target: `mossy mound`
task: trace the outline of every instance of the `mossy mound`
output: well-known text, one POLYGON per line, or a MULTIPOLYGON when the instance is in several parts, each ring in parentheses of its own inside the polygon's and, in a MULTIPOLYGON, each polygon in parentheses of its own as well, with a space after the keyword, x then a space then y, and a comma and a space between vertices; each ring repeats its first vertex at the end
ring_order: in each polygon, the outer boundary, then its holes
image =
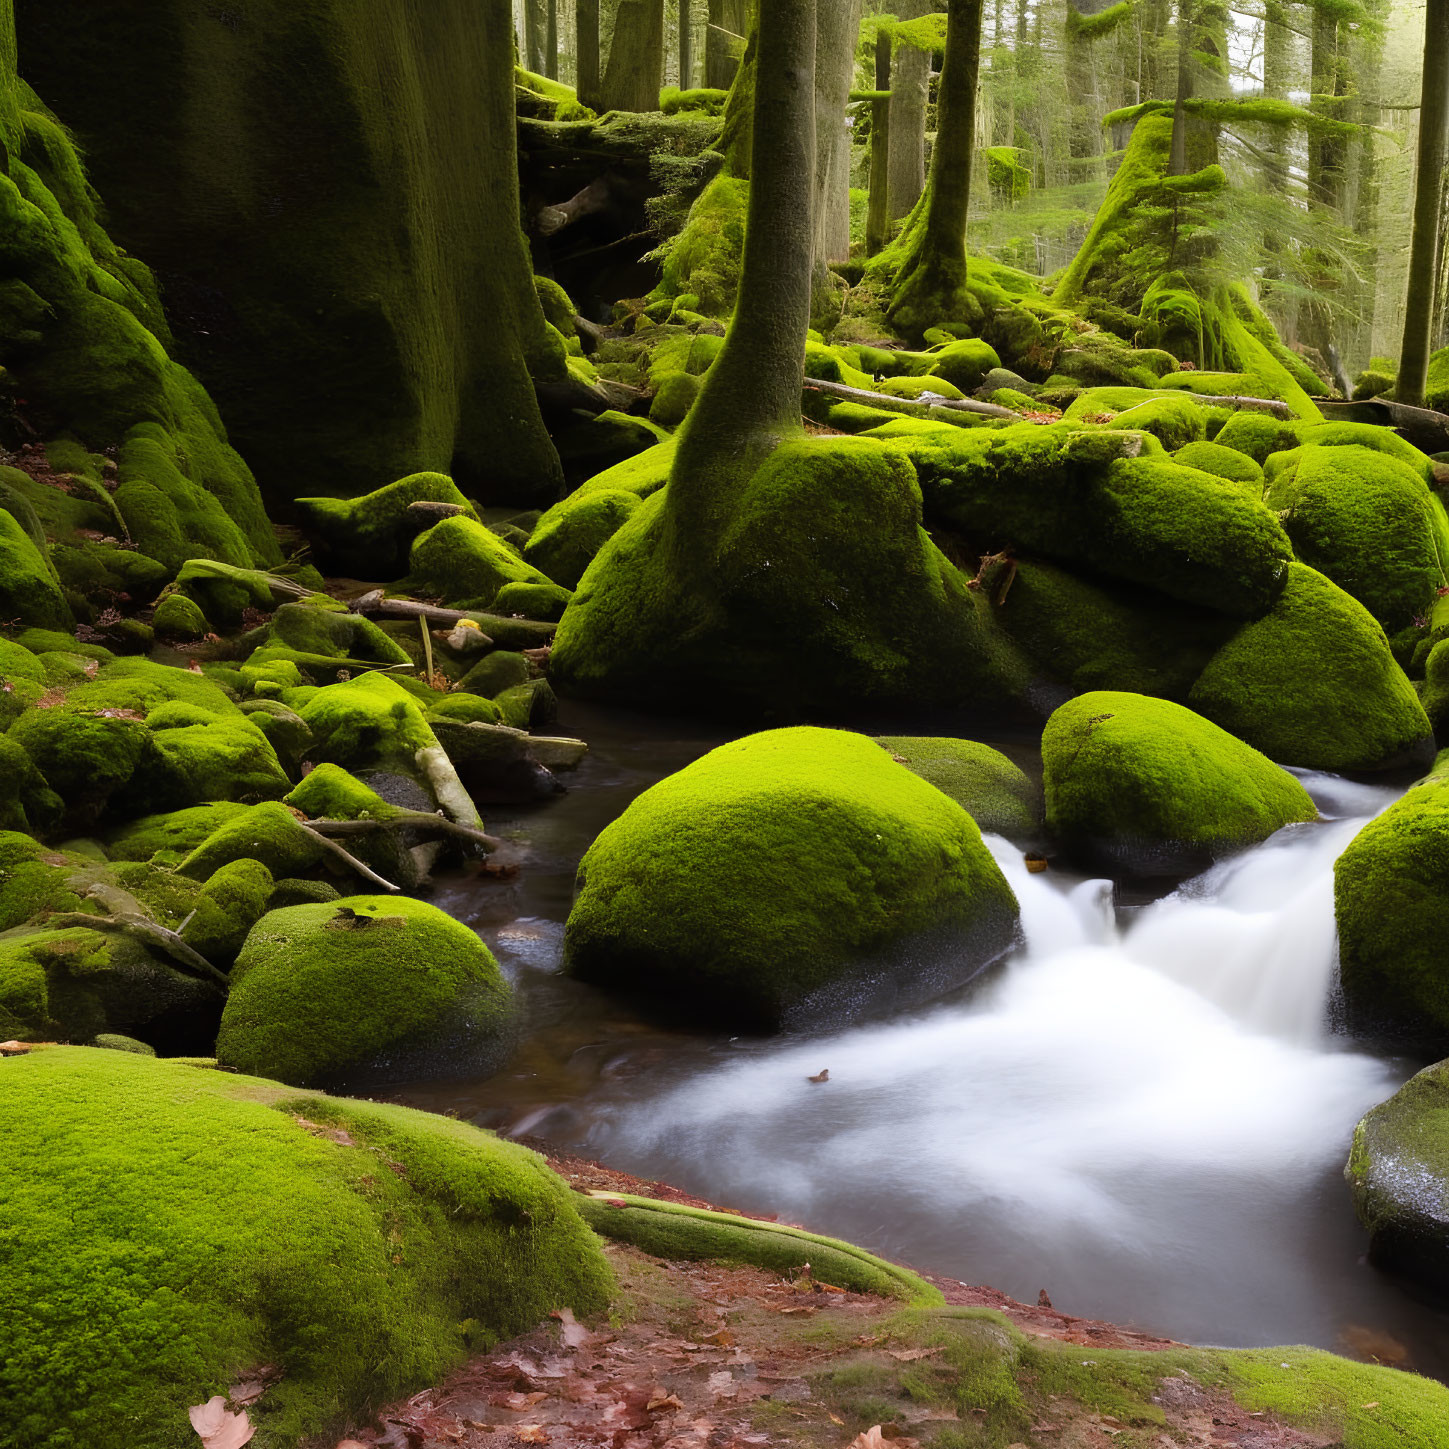
POLYGON ((550 584, 554 581, 526 562, 495 533, 475 519, 457 515, 442 522, 418 537, 411 550, 409 586, 413 591, 438 596, 449 604, 463 603, 488 608, 501 588, 508 583, 550 584))
POLYGON ((566 969, 584 979, 644 996, 663 1006, 755 1028, 773 1029, 849 1018, 886 1005, 929 998, 969 978, 1016 941, 1017 902, 968 815, 959 805, 900 765, 865 735, 799 727, 754 735, 719 748, 648 790, 596 839, 579 867, 577 898, 566 929, 566 969))
POLYGON ((1437 1055, 1449 1051, 1449 941, 1442 926, 1449 907, 1449 782, 1431 776, 1363 828, 1335 863, 1335 906, 1338 927, 1341 989, 1350 1021, 1364 1031, 1407 1042, 1413 1049, 1437 1055))
POLYGON ((70 608, 65 600, 56 571, 42 548, 10 513, 0 509, 0 616, 19 625, 59 630, 69 629, 73 622, 70 608))
POLYGON ((274 614, 258 647, 248 657, 246 668, 255 671, 266 669, 280 680, 291 677, 290 671, 277 672, 276 666, 294 665, 299 676, 317 683, 333 683, 341 676, 357 672, 359 667, 412 666, 412 656, 380 627, 364 617, 341 608, 306 602, 285 604, 274 614))
POLYGON ((1363 606, 1317 572, 1297 562, 1289 567, 1283 594, 1265 617, 1245 624, 1214 655, 1194 685, 1186 702, 1194 709, 1281 764, 1332 771, 1388 768, 1432 759, 1432 729, 1413 688, 1391 655, 1383 630, 1363 606))
POLYGON ((111 1444, 118 1440, 178 1447, 195 1441, 185 1412, 267 1363, 283 1374, 249 1410, 261 1443, 291 1444, 370 1414, 378 1403, 435 1383, 471 1351, 531 1328, 555 1307, 596 1312, 611 1292, 609 1271, 562 1184, 533 1154, 456 1121, 395 1106, 335 1100, 260 1080, 114 1051, 61 1047, 0 1063, 0 1134, 8 1167, 0 1182, 0 1210, 14 1259, 7 1280, 7 1372, 0 1379, 0 1419, 14 1444, 111 1444))
POLYGON ((318 556, 329 572, 367 580, 394 580, 406 571, 409 548, 421 528, 409 510, 414 502, 448 505, 477 520, 476 510, 449 477, 439 473, 423 472, 405 477, 365 495, 353 499, 301 498, 295 500, 301 521, 318 556))
POLYGON ((1195 441, 1179 447, 1172 455, 1175 462, 1228 480, 1242 483, 1261 492, 1264 474, 1262 466, 1244 452, 1223 445, 1219 442, 1195 441))
POLYGON ((550 679, 573 692, 696 708, 730 706, 746 711, 859 710, 880 704, 972 701, 981 711, 1018 709, 1026 678, 1021 661, 996 631, 988 609, 921 527, 921 497, 910 464, 896 448, 865 439, 803 438, 783 442, 754 474, 745 478, 708 558, 693 559, 668 508, 668 490, 645 500, 589 567, 560 623, 550 663, 550 679))
POLYGON ((220 1064, 298 1085, 405 1080, 427 1075, 476 1075, 497 1067, 508 1044, 511 994, 487 948, 472 931, 429 904, 404 898, 356 895, 333 903, 294 906, 271 912, 253 928, 237 960, 217 1043, 220 1064))
POLYGON ((947 344, 934 353, 929 375, 943 380, 952 385, 962 393, 968 395, 978 388, 987 374, 1001 366, 1001 360, 995 349, 979 338, 967 338, 947 344))
POLYGON ((1223 855, 1261 841, 1287 824, 1317 820, 1317 810, 1300 783, 1251 747, 1177 703, 1136 694, 1104 691, 1082 695, 1052 713, 1042 739, 1047 825, 1078 857, 1136 875, 1187 874, 1223 855))
POLYGON ((1392 1097, 1366 1114, 1356 1127, 1345 1175, 1351 1187, 1355 1212, 1370 1236, 1370 1261, 1379 1268, 1401 1275, 1440 1297, 1449 1296, 1449 1162, 1449 1062, 1440 1062, 1417 1073, 1392 1097))
POLYGON ((1172 461, 1149 435, 1088 428, 1065 422, 1043 426, 1014 424, 1001 429, 940 432, 899 440, 917 464, 928 518, 960 532, 982 553, 1013 547, 1086 568, 1107 577, 1149 587, 1183 602, 1249 618, 1266 610, 1278 595, 1293 548, 1273 512, 1233 483, 1172 461))
POLYGON ((340 764, 355 773, 364 770, 384 770, 414 778, 419 774, 418 753, 438 746, 416 697, 395 680, 380 673, 368 673, 315 691, 299 711, 315 738, 314 761, 340 764))
POLYGON ((894 759, 960 804, 983 832, 1000 834, 1018 843, 1033 841, 1040 835, 1043 819, 1040 792, 1022 770, 1001 752, 976 741, 950 738, 890 736, 878 740, 894 759))
POLYGON ((1280 514, 1299 561, 1317 569, 1361 602, 1391 635, 1419 618, 1426 618, 1439 589, 1446 584, 1445 563, 1449 561, 1449 519, 1417 469, 1377 449, 1355 444, 1340 446, 1310 443, 1269 459, 1266 503, 1280 514))

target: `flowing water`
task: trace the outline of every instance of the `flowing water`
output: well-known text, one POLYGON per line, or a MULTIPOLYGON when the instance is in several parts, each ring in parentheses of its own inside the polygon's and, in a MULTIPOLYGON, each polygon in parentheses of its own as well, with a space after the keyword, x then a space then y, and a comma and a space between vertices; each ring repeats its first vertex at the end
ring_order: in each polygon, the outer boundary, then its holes
POLYGON ((1326 822, 1291 828, 1164 897, 1127 906, 1110 881, 1029 872, 1007 841, 987 839, 1021 900, 1024 949, 959 999, 920 1013, 821 1036, 750 1040, 667 1034, 556 974, 571 875, 581 845, 643 785, 701 752, 708 741, 655 742, 593 762, 573 811, 520 822, 535 855, 515 887, 481 906, 478 888, 453 885, 438 900, 489 939, 530 1005, 532 1032, 512 1069, 492 1082, 413 1088, 404 1099, 515 1132, 530 1132, 723 1203, 805 1223, 920 1267, 991 1285, 1030 1302, 1045 1287, 1057 1308, 1198 1342, 1240 1345, 1300 1341, 1376 1354, 1449 1375, 1449 1322, 1367 1267, 1341 1171, 1355 1121, 1396 1089, 1413 1066, 1360 1052, 1332 1032, 1328 1017, 1335 963, 1331 868, 1348 841, 1397 792, 1306 775, 1326 822))

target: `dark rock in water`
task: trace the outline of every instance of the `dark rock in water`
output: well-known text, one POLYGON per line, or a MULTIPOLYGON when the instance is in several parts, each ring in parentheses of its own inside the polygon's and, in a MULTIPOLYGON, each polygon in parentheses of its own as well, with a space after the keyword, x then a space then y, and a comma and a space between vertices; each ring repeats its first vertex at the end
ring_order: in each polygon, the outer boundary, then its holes
POLYGON ((1449 1297, 1449 1062, 1441 1062, 1418 1073, 1391 1098, 1365 1115, 1357 1126, 1345 1175, 1352 1189, 1355 1212, 1370 1235, 1370 1259, 1376 1266, 1403 1276, 1441 1297, 1449 1297))
POLYGON ((595 842, 580 865, 578 896, 566 931, 566 966, 572 975, 647 999, 655 1009, 756 1029, 821 1026, 936 997, 961 985, 1016 942, 1018 902, 962 807, 897 763, 874 740, 841 731, 804 728, 770 731, 725 745, 643 793, 595 842))

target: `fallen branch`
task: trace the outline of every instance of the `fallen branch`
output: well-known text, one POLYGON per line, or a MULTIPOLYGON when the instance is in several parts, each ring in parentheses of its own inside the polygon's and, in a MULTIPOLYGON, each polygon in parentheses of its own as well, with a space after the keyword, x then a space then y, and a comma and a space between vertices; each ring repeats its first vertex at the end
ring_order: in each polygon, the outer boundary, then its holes
POLYGON ((383 617, 421 620, 427 624, 442 627, 450 627, 474 617, 470 612, 426 604, 412 599, 386 598, 382 589, 375 589, 354 600, 350 607, 352 611, 366 617, 383 617))
POLYGON ((1226 407, 1238 410, 1255 409, 1265 410, 1282 417, 1293 417, 1292 410, 1285 401, 1241 395, 1222 395, 1198 393, 1177 389, 1170 390, 1204 406, 1226 407))
POLYGON ((465 840, 491 852, 501 848, 506 842, 483 831, 441 815, 420 811, 401 810, 385 820, 368 818, 351 820, 325 819, 312 820, 306 823, 313 831, 333 837, 368 834, 381 830, 418 829, 465 840))
POLYGON ((104 916, 94 916, 79 912, 66 912, 48 917, 45 922, 48 929, 62 929, 81 928, 126 935, 156 947, 191 974, 211 981, 225 991, 229 986, 228 977, 181 938, 179 934, 143 916, 132 913, 104 916))
POLYGON ((1391 428, 1426 454, 1449 451, 1449 415, 1434 410, 1412 406, 1385 397, 1356 402, 1314 399, 1325 419, 1359 422, 1391 428))
POLYGON ((827 381, 807 378, 803 387, 807 393, 814 391, 832 398, 859 403, 910 416, 929 418, 933 412, 941 409, 1021 421, 1021 415, 1001 405, 970 399, 936 399, 925 401, 901 398, 827 381))
POLYGON ((333 840, 318 830, 309 822, 298 820, 299 826, 308 831, 323 849, 362 877, 388 893, 400 893, 400 888, 376 872, 333 840))

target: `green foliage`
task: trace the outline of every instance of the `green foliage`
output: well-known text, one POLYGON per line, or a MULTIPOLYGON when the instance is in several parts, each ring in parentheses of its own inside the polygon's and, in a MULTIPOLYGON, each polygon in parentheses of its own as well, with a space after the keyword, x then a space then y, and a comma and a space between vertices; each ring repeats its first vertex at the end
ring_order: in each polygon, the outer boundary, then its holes
POLYGON ((1071 849, 1091 860, 1107 860, 1136 874, 1174 873, 1258 842, 1289 823, 1315 820, 1318 812, 1304 789, 1294 778, 1247 745, 1179 704, 1130 693, 1092 692, 1062 705, 1049 719, 1042 741, 1047 826, 1071 849))
POLYGON ((964 807, 982 831, 1000 834, 1018 843, 1035 839, 1042 825, 1040 792, 1017 765, 999 751, 975 741, 947 738, 890 736, 878 741, 897 761, 964 807))
POLYGON ((534 1155, 453 1120, 394 1106, 334 1100, 261 1081, 115 1051, 63 1047, 6 1063, 0 1078, 0 1129, 8 1166, 0 1185, 0 1210, 13 1260, 3 1288, 9 1347, 0 1380, 0 1414, 6 1445, 82 1446, 113 1442, 118 1423, 130 1444, 176 1449, 195 1441, 184 1412, 266 1362, 284 1375, 250 1411, 263 1443, 293 1443, 370 1413, 377 1403, 437 1382, 470 1351, 524 1331, 560 1305, 586 1314, 605 1306, 610 1273, 562 1184, 534 1155))
POLYGON ((580 865, 577 898, 567 926, 564 957, 570 973, 718 1019, 770 1029, 854 1014, 891 999, 921 999, 969 976, 1012 944, 1018 908, 970 817, 955 802, 896 763, 873 740, 844 732, 801 728, 764 732, 724 746, 645 792, 597 838, 580 865), (926 940, 943 949, 941 954, 920 948, 926 940))
POLYGON ((471 930, 429 904, 400 897, 356 896, 334 902, 292 906, 268 914, 249 932, 236 964, 216 1046, 221 1065, 299 1085, 314 1085, 362 1076, 406 1079, 424 1066, 458 1076, 496 1066, 506 1041, 511 995, 490 952, 471 930))

